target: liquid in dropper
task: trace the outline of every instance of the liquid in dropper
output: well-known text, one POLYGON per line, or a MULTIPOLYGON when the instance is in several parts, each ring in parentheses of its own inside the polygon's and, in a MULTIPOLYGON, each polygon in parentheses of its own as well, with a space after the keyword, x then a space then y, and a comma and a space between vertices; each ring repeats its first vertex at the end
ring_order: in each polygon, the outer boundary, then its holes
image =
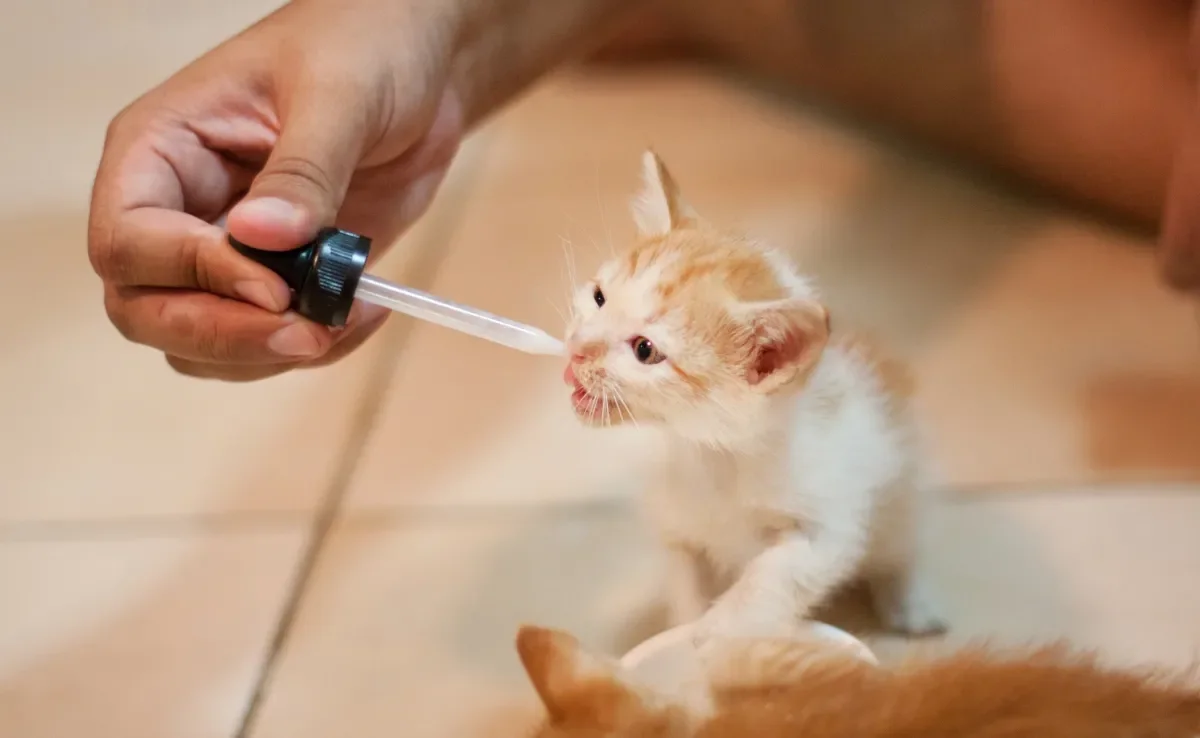
POLYGON ((358 282, 355 298, 530 354, 561 356, 564 352, 564 344, 541 329, 434 296, 419 290, 394 284, 363 273, 358 282))

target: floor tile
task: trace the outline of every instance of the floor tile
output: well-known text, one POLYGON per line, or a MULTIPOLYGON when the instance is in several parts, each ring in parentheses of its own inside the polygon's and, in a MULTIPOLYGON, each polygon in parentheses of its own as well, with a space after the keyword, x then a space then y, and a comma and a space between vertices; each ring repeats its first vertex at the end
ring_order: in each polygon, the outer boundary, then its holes
POLYGON ((792 247, 805 268, 817 275, 833 307, 834 323, 868 330, 913 364, 919 381, 918 408, 946 484, 952 487, 1069 484, 1087 481, 1200 480, 1200 458, 1191 450, 1200 447, 1200 306, 1165 289, 1157 276, 1152 241, 1017 199, 926 162, 895 154, 881 157, 871 185, 836 202, 813 203, 802 198, 759 211, 750 227, 792 247))
MULTIPOLYGON (((649 536, 621 502, 592 502, 546 509, 417 510, 390 521, 354 516, 339 528, 317 570, 253 731, 254 738, 303 738, 345 733, 368 738, 403 733, 414 738, 468 734, 485 724, 487 735, 502 735, 493 720, 528 701, 528 692, 511 646, 515 630, 524 621, 571 629, 595 648, 616 653, 652 627, 658 570, 649 536)), ((1069 637, 1084 645, 1102 647, 1110 659, 1183 663, 1199 648, 1200 589, 1193 574, 1200 565, 1195 533, 1200 523, 1200 490, 1120 488, 1103 495, 1076 493, 999 497, 948 503, 940 512, 933 540, 934 574, 954 628, 951 643, 982 639, 1013 643, 1069 637)), ((876 637, 881 654, 890 659, 917 648, 876 637)), ((842 625, 862 624, 849 609, 842 625)))
MULTIPOLYGON (((1155 662, 1184 668, 1200 653, 1200 583, 1194 575, 1200 565, 1200 548, 1195 533, 1200 527, 1200 488, 1195 487, 1115 486, 1103 491, 1088 488, 1035 490, 1019 495, 998 495, 944 506, 936 519, 930 567, 953 630, 941 648, 980 640, 1017 646, 1064 638, 1082 647, 1099 649, 1109 660, 1121 663, 1155 662)), ((898 643, 888 638, 875 640, 881 654, 896 654, 898 643)), ((901 650, 922 651, 921 644, 908 644, 901 650)))
POLYGON ((302 529, 280 527, 207 534, 195 531, 133 539, 116 536, 86 540, 5 540, 0 546, 0 734, 25 738, 163 738, 228 738, 235 733, 253 689, 290 584, 304 537, 302 529))
POLYGON ((444 516, 432 513, 395 526, 353 522, 338 529, 321 560, 251 736, 258 738, 321 736, 351 734, 366 738, 403 733, 407 737, 497 734, 472 730, 525 694, 512 644, 519 622, 547 623, 569 628, 600 647, 611 650, 620 639, 612 624, 637 611, 654 585, 647 572, 646 544, 638 528, 620 510, 594 503, 574 510, 540 512, 534 508, 444 516))

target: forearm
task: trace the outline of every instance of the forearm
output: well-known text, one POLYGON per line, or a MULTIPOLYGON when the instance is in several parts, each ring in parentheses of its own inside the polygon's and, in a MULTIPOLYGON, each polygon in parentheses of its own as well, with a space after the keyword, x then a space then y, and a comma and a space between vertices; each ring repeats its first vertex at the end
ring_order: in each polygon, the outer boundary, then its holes
POLYGON ((588 53, 618 26, 628 11, 639 4, 639 0, 462 0, 456 25, 455 52, 451 72, 451 84, 461 99, 469 126, 475 124, 503 105, 542 76, 564 62, 588 53))
POLYGON ((689 20, 696 32, 731 60, 860 114, 1066 195, 1096 203, 1148 222, 1157 218, 1174 143, 1192 98, 1185 61, 1188 3, 1175 0, 918 0, 894 5, 865 0, 748 0, 735 11, 733 4, 671 1, 677 21, 689 20))

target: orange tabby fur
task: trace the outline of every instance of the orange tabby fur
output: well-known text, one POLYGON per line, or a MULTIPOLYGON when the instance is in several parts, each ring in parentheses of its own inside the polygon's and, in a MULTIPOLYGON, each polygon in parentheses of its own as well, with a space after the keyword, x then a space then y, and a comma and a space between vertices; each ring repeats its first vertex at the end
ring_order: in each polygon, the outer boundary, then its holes
POLYGON ((825 646, 787 641, 728 641, 712 648, 707 662, 708 696, 699 709, 693 700, 688 708, 643 686, 614 663, 586 653, 571 636, 538 628, 523 628, 518 638, 518 651, 551 716, 533 731, 535 738, 963 738, 1196 738, 1200 733, 1200 691, 1195 682, 1171 675, 1124 672, 1101 667, 1095 660, 1060 647, 1007 655, 972 649, 936 661, 885 670, 825 646))

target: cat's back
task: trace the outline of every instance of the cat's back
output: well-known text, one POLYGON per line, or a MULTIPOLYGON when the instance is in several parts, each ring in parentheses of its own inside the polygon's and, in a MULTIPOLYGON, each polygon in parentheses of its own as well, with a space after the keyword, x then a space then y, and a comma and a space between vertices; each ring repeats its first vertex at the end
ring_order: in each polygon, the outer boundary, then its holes
POLYGON ((719 698, 715 719, 699 731, 698 738, 731 738, 742 734, 767 738, 899 738, 911 736, 934 738, 1194 738, 1200 734, 1200 690, 1194 682, 1104 669, 1091 660, 1071 655, 1057 648, 1038 652, 1001 658, 982 651, 961 653, 938 661, 892 672, 874 672, 836 664, 804 670, 786 683, 777 682, 731 691, 719 698))

